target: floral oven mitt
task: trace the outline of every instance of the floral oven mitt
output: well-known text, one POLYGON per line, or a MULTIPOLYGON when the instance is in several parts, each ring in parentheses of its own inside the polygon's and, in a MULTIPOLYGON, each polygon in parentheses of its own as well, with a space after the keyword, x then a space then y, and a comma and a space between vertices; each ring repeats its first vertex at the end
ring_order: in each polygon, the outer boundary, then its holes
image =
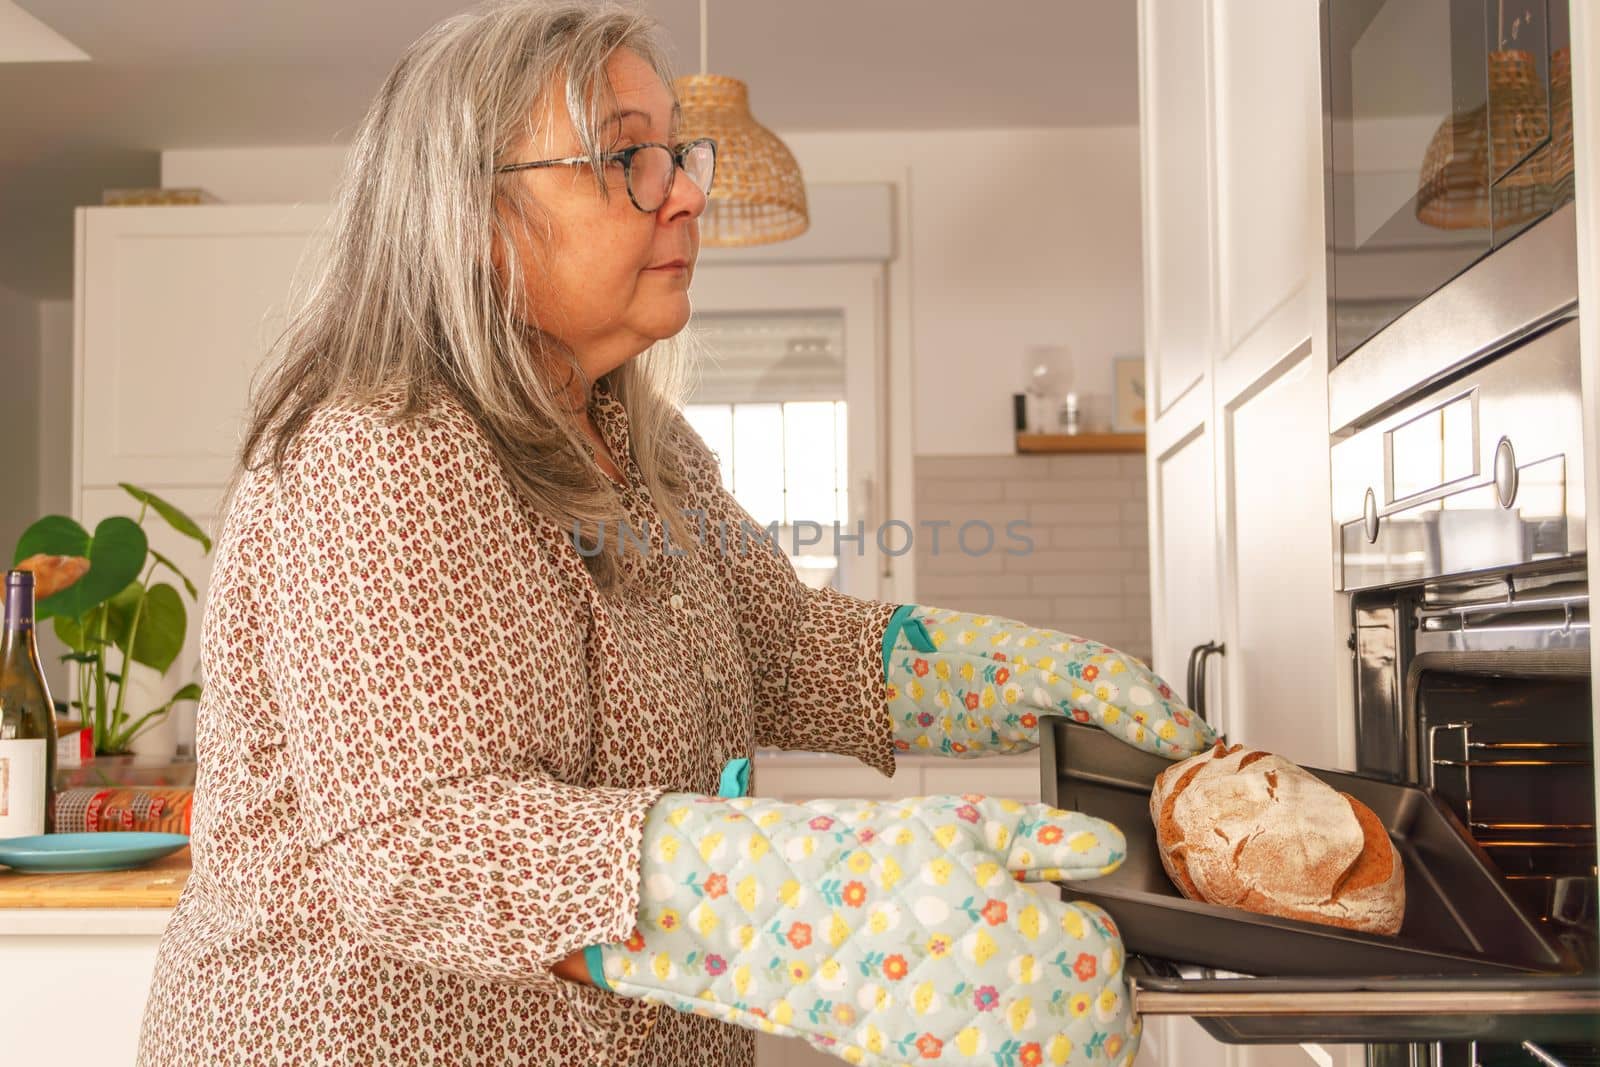
POLYGON ((822 800, 799 804, 760 798, 719 799, 669 793, 650 810, 645 832, 639 925, 627 943, 592 947, 586 954, 595 982, 616 992, 772 1033, 797 1036, 849 1063, 878 1067, 925 1062, 992 1067, 1131 1063, 1138 1046, 1139 1025, 1129 1006, 1122 943, 1109 916, 1089 903, 1064 903, 1048 885, 1036 892, 1030 881, 1096 877, 1121 864, 1125 841, 1114 825, 1077 813, 972 795, 923 797, 896 801, 822 800))
POLYGON ((896 748, 963 757, 1032 750, 1038 745, 1040 716, 1069 716, 1079 722, 1095 724, 1135 747, 1172 759, 1184 759, 1210 748, 1218 738, 1212 727, 1184 705, 1169 686, 1137 659, 1091 640, 998 617, 977 615, 906 603, 892 617, 883 640, 884 666, 896 748))

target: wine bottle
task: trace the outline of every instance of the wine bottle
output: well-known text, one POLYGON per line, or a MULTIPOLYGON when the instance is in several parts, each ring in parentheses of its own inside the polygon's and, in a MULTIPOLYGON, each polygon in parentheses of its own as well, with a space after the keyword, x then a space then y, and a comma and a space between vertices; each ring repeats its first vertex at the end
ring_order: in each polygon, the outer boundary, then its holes
POLYGON ((34 576, 30 571, 12 570, 6 574, 5 587, 4 629, 0 631, 0 839, 50 832, 53 820, 50 802, 56 765, 56 714, 38 656, 34 630, 34 576))

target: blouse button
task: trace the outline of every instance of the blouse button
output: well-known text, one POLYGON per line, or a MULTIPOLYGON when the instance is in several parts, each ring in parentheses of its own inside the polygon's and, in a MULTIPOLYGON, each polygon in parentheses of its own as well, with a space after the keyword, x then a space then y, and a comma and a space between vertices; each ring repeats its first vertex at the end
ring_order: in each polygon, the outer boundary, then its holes
POLYGON ((671 595, 669 602, 672 608, 677 609, 681 609, 684 605, 684 597, 680 594, 675 593, 671 595))
POLYGON ((715 672, 711 662, 708 660, 703 662, 701 671, 703 679, 708 682, 713 681, 715 676, 715 672))

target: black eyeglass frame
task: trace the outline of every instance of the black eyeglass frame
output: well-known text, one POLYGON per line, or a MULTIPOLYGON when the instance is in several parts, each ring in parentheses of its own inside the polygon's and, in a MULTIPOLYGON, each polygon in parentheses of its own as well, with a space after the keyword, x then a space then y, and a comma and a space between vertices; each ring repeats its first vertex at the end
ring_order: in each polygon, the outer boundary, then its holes
MULTIPOLYGON (((704 191, 708 197, 715 178, 718 148, 716 140, 711 138, 698 138, 674 146, 659 142, 643 142, 618 151, 601 154, 597 159, 601 164, 619 161, 623 164, 625 183, 630 200, 638 211, 654 214, 669 199, 679 170, 684 169, 684 160, 690 150, 701 145, 709 145, 712 153, 712 174, 704 191), (667 149, 673 158, 673 167, 660 205, 653 209, 646 209, 641 206, 634 191, 632 181, 632 163, 635 156, 641 150, 655 147, 667 149)), ((496 168, 496 173, 568 165, 590 164, 597 160, 592 156, 577 156, 502 165, 496 168)))

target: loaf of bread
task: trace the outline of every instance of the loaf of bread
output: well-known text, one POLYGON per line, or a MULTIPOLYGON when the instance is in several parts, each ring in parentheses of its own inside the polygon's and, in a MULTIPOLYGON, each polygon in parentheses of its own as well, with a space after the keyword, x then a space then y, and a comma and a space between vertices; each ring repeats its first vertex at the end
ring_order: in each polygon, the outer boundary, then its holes
POLYGON ((1171 879, 1188 899, 1391 936, 1401 929, 1405 908, 1403 864, 1381 821, 1368 807, 1277 755, 1218 743, 1214 749, 1175 764, 1158 775, 1150 802, 1161 858, 1171 879))

